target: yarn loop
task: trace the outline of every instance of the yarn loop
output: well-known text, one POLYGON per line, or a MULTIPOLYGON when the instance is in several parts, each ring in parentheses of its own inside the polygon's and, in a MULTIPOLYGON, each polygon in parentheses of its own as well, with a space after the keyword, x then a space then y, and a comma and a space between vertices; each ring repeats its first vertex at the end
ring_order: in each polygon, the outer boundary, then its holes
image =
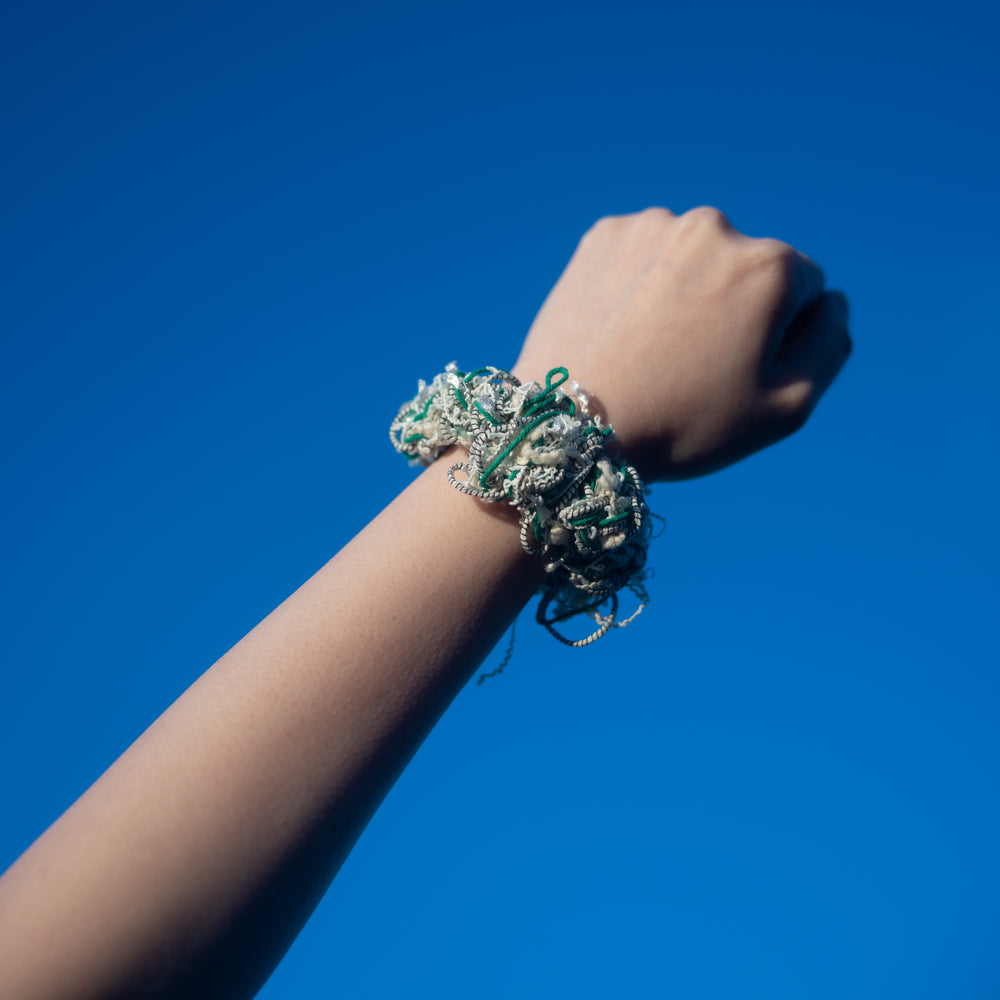
POLYGON ((402 406, 389 431, 395 450, 426 466, 455 444, 468 450, 468 460, 454 463, 447 472, 452 487, 486 502, 508 502, 519 511, 521 544, 526 552, 543 560, 547 571, 535 619, 559 640, 570 646, 583 646, 632 621, 648 602, 644 569, 650 536, 649 513, 640 479, 634 467, 610 458, 604 448, 615 432, 588 412, 586 399, 574 384, 576 399, 561 388, 570 375, 564 366, 549 370, 543 388, 537 381, 523 384, 507 370, 487 366, 465 374, 453 362, 429 384, 420 380, 416 397, 402 406), (592 618, 598 627, 583 640, 569 639, 554 626, 582 613, 592 618), (618 620, 618 592, 627 587, 639 599, 639 609, 625 620, 618 620))

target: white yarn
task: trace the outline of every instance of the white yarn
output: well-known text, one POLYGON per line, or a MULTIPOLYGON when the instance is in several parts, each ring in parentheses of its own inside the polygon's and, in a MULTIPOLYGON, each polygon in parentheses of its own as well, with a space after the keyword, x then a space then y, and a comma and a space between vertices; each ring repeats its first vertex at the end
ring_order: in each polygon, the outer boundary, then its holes
POLYGON ((574 382, 575 398, 559 388, 569 376, 563 367, 549 371, 544 388, 537 381, 522 385, 510 372, 492 367, 465 374, 453 363, 430 383, 419 381, 417 396, 401 408, 389 431, 392 444, 403 454, 426 465, 455 443, 468 449, 468 460, 451 465, 447 475, 453 487, 483 500, 510 502, 520 513, 522 547, 545 561, 548 576, 536 619, 569 646, 585 645, 604 635, 611 627, 626 625, 636 615, 617 623, 618 590, 627 586, 640 600, 639 612, 649 600, 642 583, 649 538, 649 513, 638 474, 631 466, 615 463, 603 450, 614 431, 587 412, 587 399, 574 382), (599 629, 583 640, 569 640, 552 626, 582 612, 596 620, 599 629), (612 604, 608 614, 597 610, 607 600, 612 604))

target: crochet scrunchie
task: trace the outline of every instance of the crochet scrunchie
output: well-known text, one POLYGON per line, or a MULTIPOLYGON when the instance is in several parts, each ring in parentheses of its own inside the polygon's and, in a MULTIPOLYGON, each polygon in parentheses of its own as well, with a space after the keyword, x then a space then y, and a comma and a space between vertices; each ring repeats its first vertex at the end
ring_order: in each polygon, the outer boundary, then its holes
POLYGON ((538 382, 523 383, 504 369, 486 367, 466 374, 452 364, 429 384, 420 380, 416 397, 402 406, 389 431, 395 449, 426 466, 455 443, 468 450, 468 460, 455 463, 448 471, 449 482, 457 489, 485 501, 508 502, 519 511, 523 550, 544 560, 547 573, 535 619, 566 645, 583 646, 632 621, 649 601, 643 582, 650 532, 648 511, 640 478, 632 466, 612 460, 604 449, 614 430, 587 412, 586 399, 579 391, 574 398, 560 388, 569 377, 565 367, 551 369, 542 388, 538 382), (579 614, 588 614, 598 625, 585 639, 571 640, 553 626, 579 614), (618 621, 618 591, 627 586, 639 599, 639 609, 626 620, 618 621))

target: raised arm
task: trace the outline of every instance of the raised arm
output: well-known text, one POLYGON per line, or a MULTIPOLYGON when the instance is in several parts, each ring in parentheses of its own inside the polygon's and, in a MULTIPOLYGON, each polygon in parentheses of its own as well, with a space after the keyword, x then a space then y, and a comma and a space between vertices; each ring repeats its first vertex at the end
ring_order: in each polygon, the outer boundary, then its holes
MULTIPOLYGON (((544 579, 542 566, 522 551, 515 511, 469 498, 449 487, 440 461, 427 469, 341 552, 198 680, 0 880, 0 996, 31 1000, 137 997, 252 997, 290 945, 384 795, 448 704, 544 579)), ((591 405, 616 427, 618 447, 648 481, 701 474, 737 460, 798 428, 850 353, 844 297, 824 291, 819 268, 780 242, 744 238, 713 210, 701 209, 676 217, 661 209, 601 221, 589 232, 540 312, 514 370, 522 380, 539 379, 559 364, 591 394, 591 405)))

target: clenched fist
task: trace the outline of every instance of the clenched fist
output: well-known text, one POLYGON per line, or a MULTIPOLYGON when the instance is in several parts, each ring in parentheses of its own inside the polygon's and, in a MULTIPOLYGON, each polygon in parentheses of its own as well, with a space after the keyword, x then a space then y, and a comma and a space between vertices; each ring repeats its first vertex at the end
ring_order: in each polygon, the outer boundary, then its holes
POLYGON ((623 453, 647 481, 686 478, 717 470, 783 438, 801 427, 850 354, 846 298, 839 292, 825 291, 823 272, 810 259, 779 240, 750 238, 736 231, 721 212, 710 208, 697 208, 678 216, 663 208, 601 220, 588 231, 533 323, 513 372, 522 380, 543 380, 548 369, 562 364, 593 400, 593 407, 613 424, 623 453))

